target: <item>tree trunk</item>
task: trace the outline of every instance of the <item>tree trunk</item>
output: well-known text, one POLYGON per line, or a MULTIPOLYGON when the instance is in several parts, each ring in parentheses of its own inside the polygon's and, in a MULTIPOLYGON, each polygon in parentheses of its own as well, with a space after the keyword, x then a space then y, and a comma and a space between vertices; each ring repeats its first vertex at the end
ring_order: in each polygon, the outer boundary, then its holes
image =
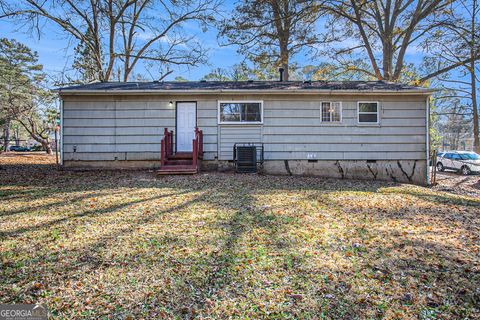
POLYGON ((280 47, 281 67, 284 69, 283 78, 284 81, 289 81, 289 61, 288 44, 284 42, 280 45, 280 47))
POLYGON ((475 71, 475 63, 472 59, 470 70, 471 78, 471 90, 472 100, 473 122, 473 135, 474 141, 473 145, 474 149, 475 152, 480 153, 480 149, 479 128, 479 120, 477 100, 476 76, 475 71))
POLYGON ((19 129, 17 126, 14 130, 14 137, 15 143, 16 145, 20 145, 20 138, 19 129))
POLYGON ((47 154, 51 155, 52 153, 52 149, 50 143, 47 141, 41 141, 42 146, 44 150, 45 150, 47 154))
POLYGON ((8 151, 10 143, 10 126, 11 122, 10 119, 7 119, 4 126, 4 151, 8 151))
POLYGON ((470 64, 471 86, 472 103, 473 119, 473 124, 474 152, 480 153, 479 128, 479 120, 477 100, 476 75, 475 62, 474 58, 476 54, 476 42, 475 44, 476 36, 476 27, 475 20, 476 16, 475 13, 477 10, 477 0, 473 0, 473 5, 471 29, 472 44, 470 50, 470 57, 471 59, 470 64))
POLYGON ((389 38, 389 40, 385 40, 383 44, 383 79, 381 80, 392 81, 393 57, 393 52, 392 45, 389 38))

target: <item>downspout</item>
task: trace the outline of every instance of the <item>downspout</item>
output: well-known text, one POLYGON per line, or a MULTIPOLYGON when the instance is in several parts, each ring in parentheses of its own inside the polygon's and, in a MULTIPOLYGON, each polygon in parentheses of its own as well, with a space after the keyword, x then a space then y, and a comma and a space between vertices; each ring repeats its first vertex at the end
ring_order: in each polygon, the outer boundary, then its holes
POLYGON ((60 99, 60 164, 62 167, 64 162, 63 147, 63 140, 64 142, 63 136, 64 130, 63 119, 63 115, 64 103, 63 99, 60 99))
POLYGON ((430 178, 430 165, 429 161, 430 155, 430 133, 429 135, 430 127, 430 97, 429 95, 426 99, 426 183, 428 187, 431 183, 430 178))

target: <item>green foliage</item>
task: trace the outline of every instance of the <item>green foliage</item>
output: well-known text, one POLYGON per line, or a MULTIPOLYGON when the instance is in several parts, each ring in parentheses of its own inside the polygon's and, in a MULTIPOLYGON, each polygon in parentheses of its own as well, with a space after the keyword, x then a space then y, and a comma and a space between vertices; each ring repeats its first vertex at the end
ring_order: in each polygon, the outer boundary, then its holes
POLYGON ((180 82, 186 82, 189 80, 181 76, 177 76, 176 78, 175 76, 175 81, 180 82))
MULTIPOLYGON (((79 78, 80 82, 85 83, 102 80, 101 75, 101 70, 98 70, 98 65, 95 59, 94 53, 89 46, 84 43, 85 42, 81 42, 74 48, 75 56, 74 61, 72 67, 79 72, 80 77, 79 78)), ((89 27, 86 33, 86 38, 92 38, 92 33, 89 27)))
POLYGON ((43 66, 38 63, 38 55, 25 45, 15 40, 9 40, 4 38, 0 40, 0 97, 1 115, 11 125, 12 120, 18 121, 31 137, 44 145, 48 145, 48 136, 51 118, 54 111, 51 110, 54 99, 52 93, 44 88, 46 75, 43 71, 43 66))
POLYGON ((438 128, 439 117, 437 113, 437 108, 436 101, 433 97, 430 101, 430 126, 429 130, 430 140, 430 150, 438 150, 441 145, 441 134, 438 128))
POLYGON ((9 40, 3 37, 0 41, 0 102, 3 108, 7 108, 9 105, 20 102, 24 99, 29 99, 36 86, 45 79, 45 75, 42 71, 43 66, 38 63, 38 57, 37 53, 32 51, 26 46, 13 39, 9 40))

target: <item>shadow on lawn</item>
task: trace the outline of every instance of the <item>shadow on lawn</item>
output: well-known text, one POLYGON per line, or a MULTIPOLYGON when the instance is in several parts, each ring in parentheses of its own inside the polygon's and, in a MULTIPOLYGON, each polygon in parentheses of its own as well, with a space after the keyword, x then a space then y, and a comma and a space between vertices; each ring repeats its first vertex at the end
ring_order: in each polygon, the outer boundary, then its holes
MULTIPOLYGON (((22 233, 34 231, 51 227, 72 220, 84 217, 90 217, 102 215, 114 212, 128 207, 133 205, 158 199, 187 193, 187 191, 182 192, 169 194, 164 194, 143 199, 136 200, 123 203, 106 208, 102 209, 96 209, 86 210, 78 214, 75 214, 50 221, 46 223, 35 225, 14 230, 13 231, 3 232, 0 231, 0 238, 4 237, 15 236, 21 235, 22 233)), ((51 206, 58 206, 58 204, 54 204, 51 206)))
POLYGON ((397 190, 390 190, 386 192, 381 192, 387 194, 391 193, 400 194, 411 195, 424 200, 429 201, 435 204, 460 205, 468 206, 473 207, 480 207, 480 199, 468 198, 462 197, 455 195, 448 194, 443 192, 430 193, 413 190, 404 190, 401 189, 397 190))
MULTIPOLYGON (((327 270, 323 266, 313 267, 308 264, 308 257, 299 256, 303 243, 292 238, 291 231, 306 225, 296 223, 303 218, 295 212, 285 216, 271 213, 275 206, 266 209, 260 206, 256 196, 261 195, 304 191, 307 198, 320 201, 328 209, 334 209, 341 213, 345 213, 341 202, 336 202, 333 193, 341 191, 362 191, 378 192, 379 188, 397 185, 389 183, 310 178, 242 176, 237 182, 234 176, 226 174, 211 174, 192 177, 176 177, 138 182, 138 173, 131 172, 95 173, 68 172, 60 178, 60 188, 55 178, 45 174, 43 181, 28 179, 27 187, 48 186, 46 192, 66 192, 81 191, 82 186, 91 191, 104 192, 120 185, 132 188, 171 188, 180 191, 126 202, 101 209, 90 209, 42 224, 1 233, 2 237, 12 237, 26 233, 56 227, 65 223, 112 213, 140 203, 148 203, 163 198, 192 194, 191 198, 174 205, 134 217, 127 226, 113 231, 106 231, 92 243, 72 249, 43 253, 30 257, 30 261, 23 261, 24 265, 32 266, 43 260, 51 262, 52 269, 44 269, 42 277, 53 279, 48 285, 60 289, 73 279, 108 268, 117 263, 126 263, 131 271, 142 266, 142 253, 134 252, 117 262, 102 251, 121 247, 120 237, 134 237, 138 228, 157 223, 157 219, 168 213, 174 219, 198 205, 228 214, 216 218, 210 228, 222 234, 218 237, 207 234, 201 240, 218 243, 218 249, 203 257, 188 255, 182 260, 176 260, 172 252, 172 260, 156 262, 168 268, 178 268, 185 272, 173 273, 177 281, 165 291, 174 296, 181 289, 187 293, 173 302, 145 295, 133 303, 138 306, 146 301, 157 302, 146 307, 153 317, 160 307, 167 307, 170 315, 179 317, 212 316, 212 304, 224 302, 228 299, 241 299, 249 305, 243 307, 254 315, 267 316, 248 294, 263 293, 263 289, 249 287, 242 274, 245 268, 259 268, 259 276, 268 275, 268 269, 262 269, 257 243, 262 244, 267 253, 280 253, 278 259, 272 259, 274 271, 285 270, 285 278, 263 285, 273 287, 288 284, 292 292, 282 293, 283 314, 270 314, 270 316, 318 317, 323 311, 333 318, 354 318, 367 308, 380 317, 384 313, 379 301, 369 300, 358 302, 349 281, 354 280, 355 274, 364 272, 375 276, 366 283, 378 285, 379 290, 388 290, 392 284, 402 288, 390 301, 399 307, 408 306, 413 302, 405 298, 408 294, 419 295, 428 286, 428 292, 435 293, 433 284, 447 292, 450 285, 447 272, 436 269, 440 260, 443 265, 457 265, 467 261, 459 261, 455 249, 444 244, 409 239, 408 244, 415 250, 429 247, 432 253, 409 260, 392 256, 388 252, 405 250, 405 244, 395 242, 396 236, 390 233, 383 233, 382 238, 392 240, 392 247, 383 248, 385 255, 390 259, 388 264, 374 251, 354 252, 350 264, 337 266, 336 270, 327 270), (327 272, 336 273, 344 277, 330 279, 327 287, 317 283, 319 276, 327 272), (71 264, 64 266, 60 274, 58 270, 63 255, 76 257, 71 264), (408 288, 401 283, 402 274, 408 274, 415 282, 408 288), (202 269, 202 277, 198 279, 187 271, 195 268, 202 269), (250 239, 251 231, 262 228, 259 240, 250 239), (253 246, 243 247, 245 239, 255 241, 253 246), (297 289, 301 295, 303 289, 310 291, 302 297, 294 296, 297 289), (415 278, 423 272, 427 274, 427 278, 415 278), (75 185, 69 184, 68 179, 75 179, 75 185), (307 298, 313 302, 305 305, 307 298), (331 294, 335 298, 324 298, 331 294)), ((454 295, 453 305, 460 308, 463 295, 475 303, 475 297, 466 281, 479 277, 456 269, 451 272, 459 278, 454 281, 460 295, 454 295)), ((408 194, 434 203, 453 204, 475 207, 479 204, 474 200, 460 200, 455 197, 430 195, 426 193, 400 190, 394 192, 408 194)), ((350 245, 348 235, 336 234, 338 242, 328 250, 343 255, 350 245)), ((18 283, 26 283, 32 279, 39 279, 35 267, 25 268, 18 283)), ((440 308, 449 301, 442 297, 434 301, 421 302, 421 306, 432 309, 440 308)), ((187 246, 180 240, 182 235, 172 231, 167 240, 178 246, 187 246)), ((367 224, 362 215, 353 216, 352 228, 367 224)), ((370 213, 375 218, 384 219, 385 215, 394 214, 393 209, 385 214, 370 213)), ((45 206, 50 210, 60 207, 65 203, 59 202, 45 206)), ((368 228, 361 232, 382 234, 379 229, 368 228)), ((139 310, 129 310, 133 315, 144 316, 139 310)), ((125 315, 122 310, 110 315, 121 317, 125 315)), ((169 245, 161 244, 160 250, 169 250, 169 245)), ((16 301, 14 292, 6 302, 16 301)), ((59 316, 65 310, 53 310, 59 316)), ((74 197, 72 201, 81 201, 82 197, 74 197)), ((429 211, 424 214, 437 214, 429 211)))

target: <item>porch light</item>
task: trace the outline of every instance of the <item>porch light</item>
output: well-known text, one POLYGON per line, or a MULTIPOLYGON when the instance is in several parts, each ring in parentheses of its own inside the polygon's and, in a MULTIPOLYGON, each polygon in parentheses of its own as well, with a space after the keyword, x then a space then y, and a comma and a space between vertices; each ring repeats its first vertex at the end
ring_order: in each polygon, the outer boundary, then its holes
POLYGON ((170 100, 169 105, 170 108, 173 107, 173 102, 171 101, 170 100))

